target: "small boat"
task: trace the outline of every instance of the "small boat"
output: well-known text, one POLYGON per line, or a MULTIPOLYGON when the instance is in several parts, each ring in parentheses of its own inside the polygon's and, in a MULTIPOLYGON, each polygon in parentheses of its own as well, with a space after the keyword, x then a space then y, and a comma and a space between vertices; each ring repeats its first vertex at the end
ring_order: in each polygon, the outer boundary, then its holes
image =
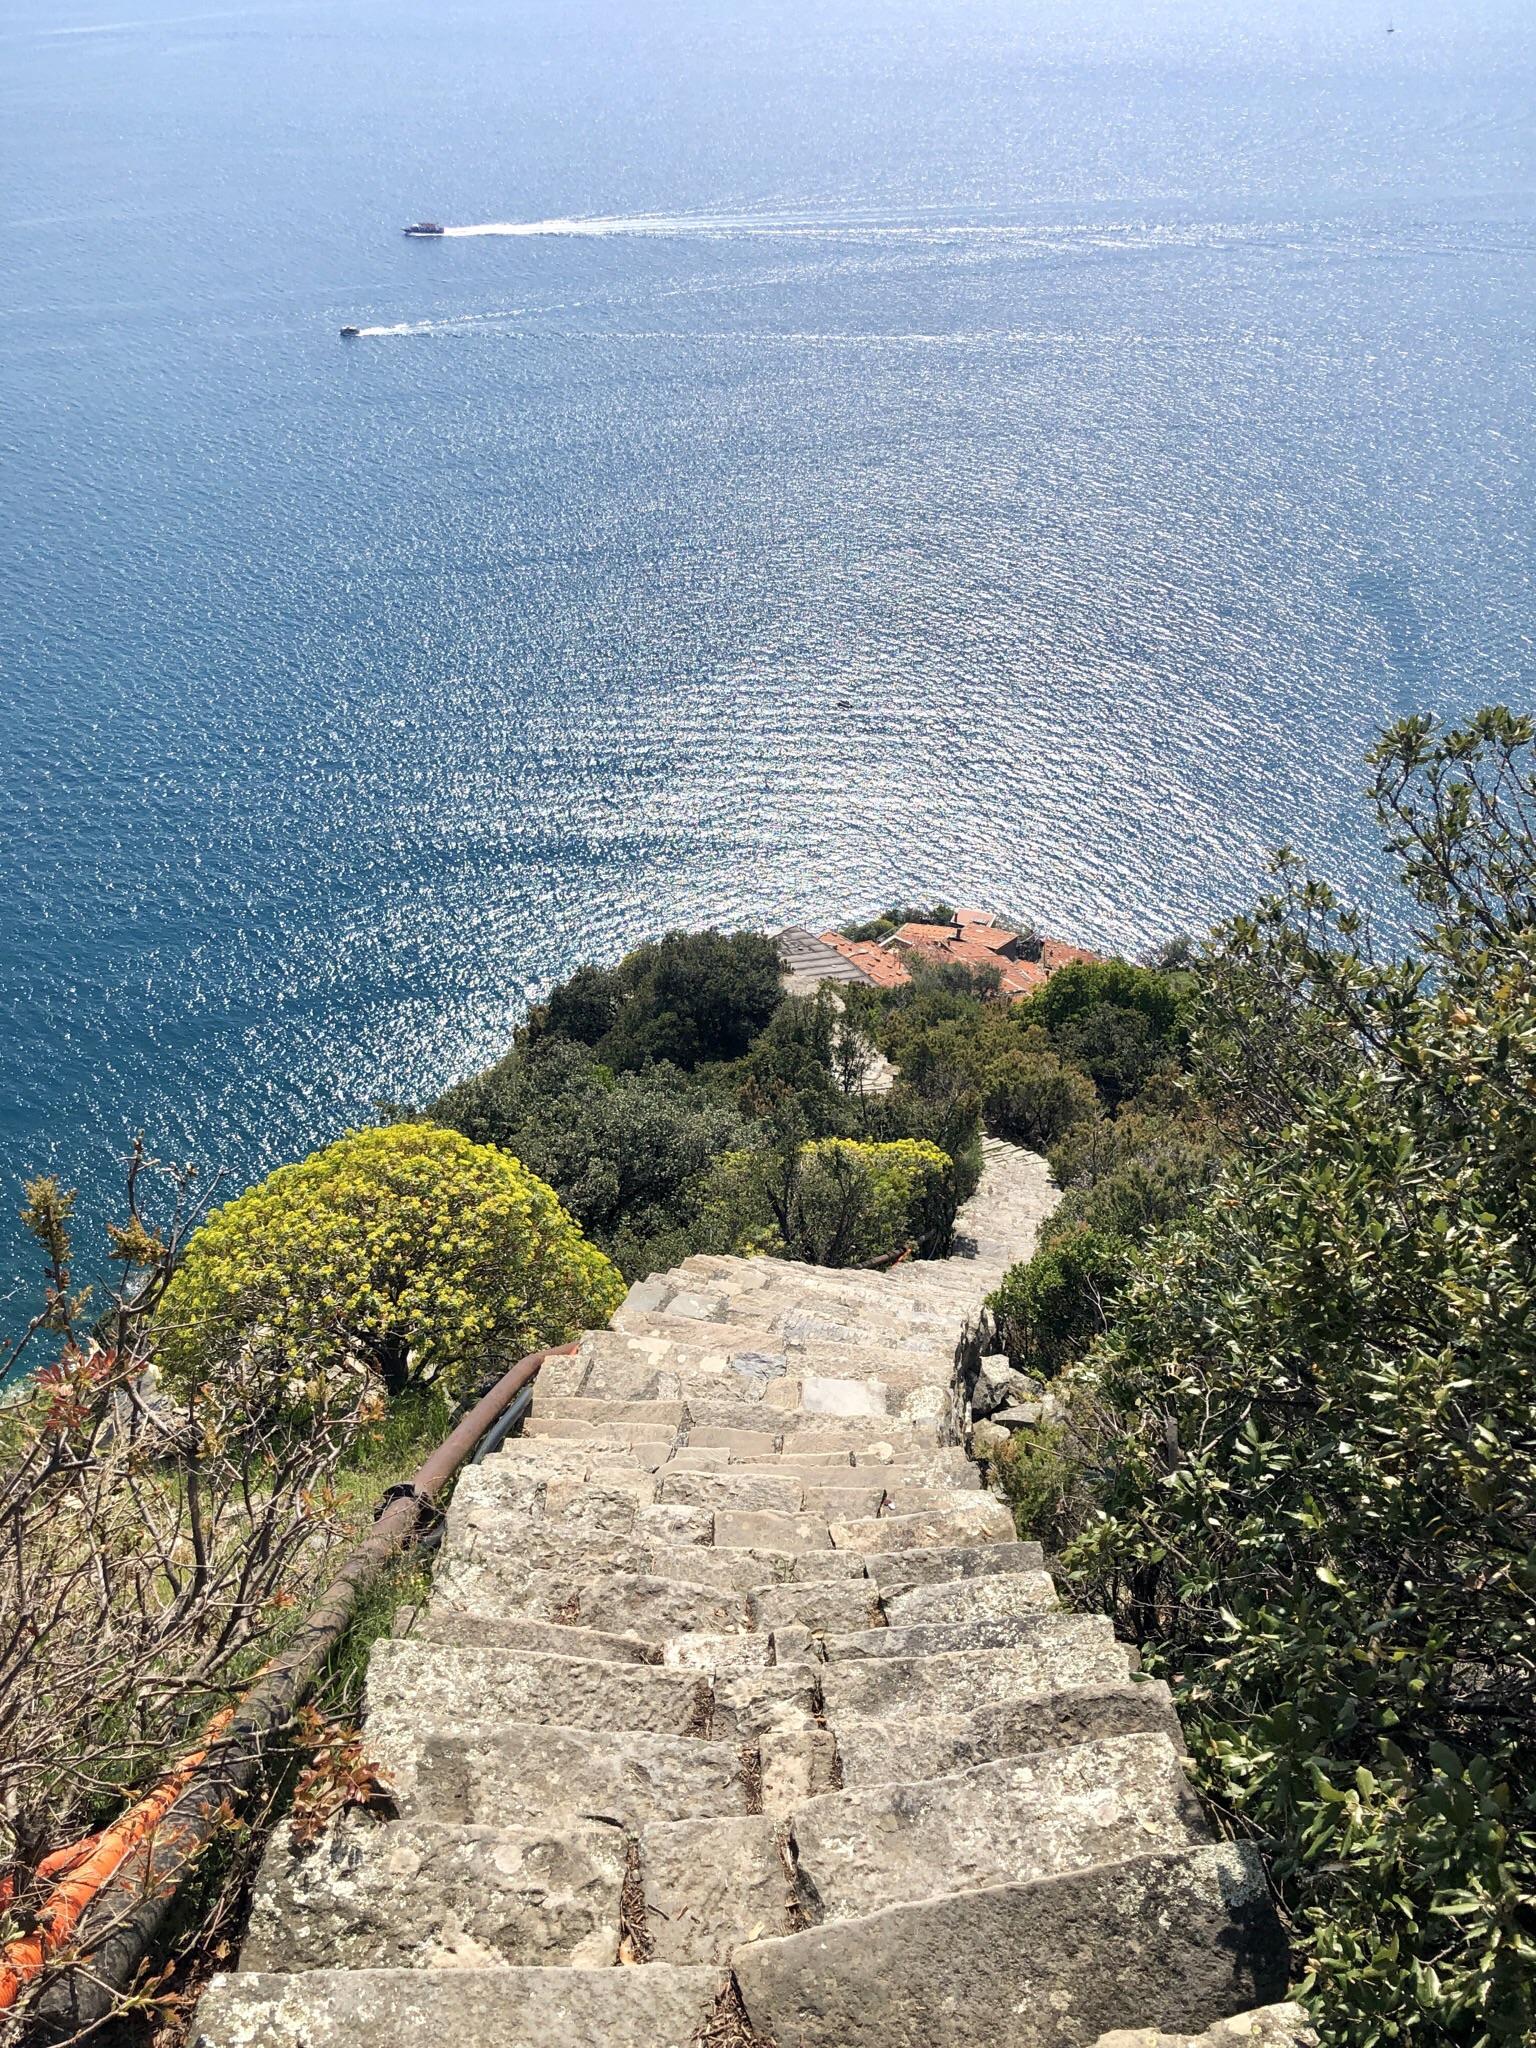
POLYGON ((358 338, 362 331, 357 325, 343 325, 340 330, 341 338, 358 338))
POLYGON ((441 224, 429 221, 421 221, 404 227, 403 232, 407 237, 436 237, 444 235, 445 229, 441 224))

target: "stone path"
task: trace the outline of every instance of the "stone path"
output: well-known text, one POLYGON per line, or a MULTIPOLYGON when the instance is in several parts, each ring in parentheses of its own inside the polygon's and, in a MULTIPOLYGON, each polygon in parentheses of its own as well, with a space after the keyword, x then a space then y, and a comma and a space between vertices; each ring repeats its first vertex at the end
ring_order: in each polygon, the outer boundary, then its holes
POLYGON ((635 1286, 608 1329, 544 1368, 525 1433, 459 1481, 429 1606, 371 1656, 365 1738, 398 1789, 398 1819, 345 1818, 307 1852, 279 1837, 266 1855, 238 1971, 213 1979, 197 2015, 202 2048, 733 2048, 1081 2048, 1117 2028, 1131 2041, 1289 2044, 1306 2038, 1292 2008, 1248 2012, 1282 1991, 1285 1960, 1254 1857, 1213 1840, 1187 1784, 1166 1688, 1136 1681, 1106 1619, 1060 1612, 1050 1577, 961 1448, 956 1342, 1011 1259, 1026 1255, 1052 1198, 1042 1161, 990 1143, 982 1187, 961 1218, 962 1256, 876 1274, 705 1256, 635 1286))

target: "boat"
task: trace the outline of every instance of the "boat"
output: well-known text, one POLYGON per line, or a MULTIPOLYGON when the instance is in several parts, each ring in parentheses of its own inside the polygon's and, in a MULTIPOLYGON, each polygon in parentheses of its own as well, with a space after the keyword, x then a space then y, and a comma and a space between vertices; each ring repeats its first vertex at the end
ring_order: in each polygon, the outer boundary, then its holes
POLYGON ((341 338, 357 338, 363 332, 357 325, 343 325, 340 330, 341 338))
POLYGON ((404 226, 403 233, 409 237, 436 237, 444 235, 445 229, 441 224, 430 221, 422 221, 404 226))

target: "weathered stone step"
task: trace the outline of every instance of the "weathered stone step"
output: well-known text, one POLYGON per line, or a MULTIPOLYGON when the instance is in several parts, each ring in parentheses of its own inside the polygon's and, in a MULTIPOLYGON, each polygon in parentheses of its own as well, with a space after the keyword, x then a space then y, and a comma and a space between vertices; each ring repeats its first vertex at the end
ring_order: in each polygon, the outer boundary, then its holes
POLYGON ((910 1659, 945 1654, 966 1654, 1055 1643, 1093 1643, 1113 1640, 1113 1629, 1106 1616, 1062 1613, 1054 1603, 1054 1587, 1043 1573, 1046 1590, 1040 1602, 1028 1611, 1008 1616, 947 1624, 920 1623, 901 1627, 891 1622, 882 1630, 827 1634, 822 1640, 819 1654, 830 1664, 870 1658, 910 1659))
POLYGON ((1121 1681, 1066 1689, 957 1712, 931 1714, 904 1724, 886 1717, 868 1719, 846 1710, 838 1715, 835 1734, 842 1783, 847 1787, 945 1776, 1008 1757, 1126 1734, 1160 1734, 1179 1748, 1182 1735, 1167 1687, 1160 1682, 1121 1681))
POLYGON ((657 1547, 648 1553, 653 1570, 662 1575, 687 1576, 700 1584, 749 1593, 762 1586, 866 1579, 865 1560, 861 1555, 824 1549, 801 1552, 751 1547, 728 1549, 700 1546, 657 1547))
POLYGON ((944 1778, 827 1793, 798 1806, 791 1823, 799 1880, 815 1918, 844 1919, 899 1902, 1008 1882, 1024 1882, 1153 1850, 1205 1841, 1209 1833, 1175 1747, 1161 1734, 1135 1734, 1015 1756, 944 1778))
POLYGON ((904 1591, 882 1590, 887 1619, 894 1629, 927 1624, 953 1626, 963 1623, 1006 1618, 1040 1608, 1060 1605, 1055 1583, 1048 1571, 1022 1571, 933 1582, 904 1591))
POLYGON ((712 1822, 653 1824, 640 1832, 640 1865, 657 1957, 670 1962, 725 1962, 737 1943, 792 1933, 808 1917, 816 1924, 991 1884, 1031 1882, 1060 1872, 1206 1839, 1206 1828, 1173 1746, 1161 1735, 1138 1735, 1002 1761, 941 1780, 824 1793, 799 1802, 785 1823, 767 1815, 712 1822))
POLYGON ((896 1598, 917 1586, 953 1582, 1002 1574, 1036 1571, 1043 1568, 1043 1548, 1036 1542, 999 1541, 972 1545, 917 1546, 867 1556, 866 1565, 870 1576, 877 1581, 885 1598, 896 1598))
POLYGON ((394 1637, 433 1643, 490 1642, 513 1653, 536 1652, 575 1656, 585 1660, 619 1664, 659 1666, 664 1661, 661 1645, 630 1633, 611 1633, 561 1621, 526 1617, 508 1611, 497 1601, 493 1611, 455 1606, 434 1598, 430 1607, 411 1611, 396 1622, 394 1637))
POLYGON ((404 1816, 465 1824, 504 1825, 513 1818, 535 1825, 586 1814, 634 1829, 652 1819, 723 1817, 748 1811, 752 1801, 742 1745, 692 1738, 519 1722, 486 1723, 475 1718, 461 1725, 417 1728, 404 1783, 396 1786, 404 1816))
POLYGON ((895 1351, 930 1360, 942 1340, 952 1348, 958 1332, 950 1329, 942 1339, 934 1332, 902 1326, 873 1328, 794 1310, 766 1323, 729 1319, 714 1321, 627 1306, 616 1312, 611 1327, 624 1336, 695 1343, 736 1353, 745 1349, 794 1351, 798 1346, 832 1346, 842 1353, 866 1351, 883 1356, 895 1351))
POLYGON ((1008 1542, 1015 1536, 1011 1511, 995 1495, 957 1493, 949 1507, 916 1514, 895 1514, 872 1519, 833 1520, 830 1537, 835 1548, 870 1553, 946 1546, 971 1547, 991 1541, 1008 1542))
POLYGON ((1319 2037, 1303 2007, 1292 2001, 1248 2011, 1220 2021, 1195 2035, 1186 2031, 1169 2032, 1157 2027, 1119 2028, 1100 2036, 1091 2048, 1318 2048, 1319 2037))
POLYGON ((784 1583, 754 1588, 746 1597, 747 1610, 755 1629, 772 1631, 800 1627, 819 1635, 834 1631, 841 1633, 884 1626, 884 1618, 877 1587, 867 1579, 845 1579, 806 1584, 784 1583))
MULTIPOLYGON (((835 1731, 842 1715, 909 1720, 933 1714, 954 1713, 1004 1701, 1036 1697, 1066 1688, 1124 1683, 1129 1676, 1127 1651, 1115 1641, 1106 1624, 1102 1629, 1087 1628, 1057 1631, 1036 1641, 1004 1649, 969 1653, 949 1652, 910 1658, 850 1658, 816 1667, 827 1722, 835 1731)), ((1101 1617, 1062 1617, 1071 1621, 1096 1622, 1101 1617)))
MULTIPOLYGON (((522 1571, 514 1555, 474 1563, 446 1563, 440 1566, 433 1591, 433 1610, 438 1613, 524 1615, 561 1626, 612 1633, 622 1640, 638 1639, 654 1645, 670 1637, 693 1634, 725 1635, 754 1626, 744 1589, 724 1588, 698 1580, 602 1567, 585 1572, 522 1571)), ((679 1562, 688 1569, 693 1552, 679 1562)))
POLYGON ((529 1968, 419 1970, 318 1970, 295 1975, 246 1971, 214 1976, 199 2005, 193 2048, 361 2048, 361 2044, 390 2044, 390 2048, 692 2048, 714 2007, 721 1975, 717 1970, 653 1967, 557 1971, 529 1968))
POLYGON ((455 1720, 544 1720, 601 1731, 615 1729, 744 1742, 766 1725, 806 1725, 812 1720, 814 1674, 804 1665, 757 1672, 746 1678, 719 1679, 691 1670, 603 1663, 547 1653, 521 1654, 514 1659, 495 1646, 447 1645, 389 1638, 374 1644, 367 1675, 369 1749, 388 1770, 409 1770, 420 1727, 452 1725, 455 1720))
POLYGON ((664 1466, 658 1476, 658 1498, 662 1501, 720 1509, 767 1510, 792 1516, 805 1512, 860 1518, 877 1516, 886 1500, 885 1484, 857 1485, 852 1467, 847 1468, 848 1485, 837 1485, 761 1470, 734 1468, 724 1472, 674 1471, 664 1466))
POLYGON ((332 1827, 313 1848, 297 1848, 284 1830, 263 1860, 241 1959, 242 1969, 296 1971, 319 1969, 474 1967, 513 1965, 605 1968, 616 1963, 628 1845, 623 1828, 565 1816, 556 1827, 480 1827, 404 1821, 383 1824, 356 1816, 332 1827))
POLYGON ((865 1345, 855 1350, 836 1344, 805 1343, 787 1346, 758 1332, 736 1330, 734 1342, 695 1342, 685 1335, 639 1335, 614 1329, 587 1336, 578 1355, 583 1370, 560 1375, 546 1387, 544 1373, 539 1374, 538 1392, 580 1394, 586 1398, 652 1399, 681 1398, 688 1392, 767 1393, 778 1384, 805 1376, 828 1378, 886 1377, 912 1383, 922 1380, 940 1384, 955 1372, 953 1335, 927 1349, 865 1345))
POLYGON ((731 1959, 748 2020, 760 2036, 799 2048, 974 2048, 977 2042, 1007 2043, 1007 2048, 1080 2048, 1111 2028, 1148 2025, 1175 2030, 1266 2003, 1285 1991, 1285 1954, 1256 1855, 1231 1844, 1149 1854, 1027 1883, 958 1892, 740 1946, 731 1959))

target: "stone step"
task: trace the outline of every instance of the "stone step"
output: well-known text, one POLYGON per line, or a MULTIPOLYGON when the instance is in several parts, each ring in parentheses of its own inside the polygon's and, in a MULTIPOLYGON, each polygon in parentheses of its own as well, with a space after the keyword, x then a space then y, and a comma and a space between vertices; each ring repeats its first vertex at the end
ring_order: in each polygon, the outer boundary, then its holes
POLYGON ((633 1491, 605 1483, 574 1487, 558 1515, 535 1512, 535 1503, 478 1490, 458 1492, 450 1507, 444 1531, 443 1556, 469 1560, 502 1554, 520 1557, 529 1569, 578 1569, 616 1562, 645 1545, 707 1546, 713 1543, 715 1517, 709 1510, 670 1503, 648 1504, 633 1491))
POLYGON ((435 1599, 430 1607, 408 1612, 396 1622, 394 1637, 437 1643, 485 1641, 514 1652, 551 1652, 599 1662, 638 1665, 660 1665, 664 1660, 660 1644, 629 1633, 610 1633, 560 1621, 525 1617, 507 1611, 498 1600, 490 1610, 450 1605, 435 1599))
POLYGON ((1182 1736, 1167 1687, 1160 1682, 1122 1681, 1067 1689, 959 1712, 933 1714, 905 1725, 886 1717, 867 1719, 845 1710, 837 1716, 835 1735, 842 1783, 849 1787, 943 1776, 1015 1755, 1065 1747, 1114 1735, 1155 1733, 1179 1747, 1182 1736))
MULTIPOLYGON (((640 1571, 601 1569, 582 1572, 523 1572, 513 1556, 473 1564, 447 1562, 439 1566, 433 1590, 433 1611, 438 1614, 523 1615, 558 1625, 609 1633, 626 1642, 637 1638, 652 1644, 686 1634, 724 1635, 754 1627, 745 1589, 725 1588, 697 1580, 640 1571)), ((687 1569, 691 1551, 679 1563, 687 1569)))
POLYGON ((746 1595, 746 1607, 755 1629, 772 1631, 801 1626, 817 1636, 831 1632, 846 1633, 885 1625, 877 1587, 869 1579, 827 1580, 811 1584, 777 1584, 755 1588, 746 1595))
POLYGON ((533 1968, 414 1970, 317 1970, 295 1975, 254 1971, 215 1975, 200 2001, 192 2048, 360 2048, 360 2044, 388 2043, 393 2048, 621 2048, 693 2048, 715 2007, 720 1980, 717 1969, 644 1968, 552 1970, 533 1968))
POLYGON ((625 1336, 695 1343, 730 1351, 794 1349, 802 1345, 830 1346, 842 1353, 870 1352, 883 1358, 893 1351, 930 1359, 942 1343, 952 1351, 960 1332, 951 1328, 942 1334, 905 1324, 873 1327, 792 1310, 767 1320, 749 1321, 725 1314, 720 1321, 624 1306, 614 1313, 612 1328, 625 1336))
POLYGON ((1287 2002, 1248 2011, 1220 2021, 1196 2034, 1181 2029, 1173 2033, 1157 2027, 1118 2028, 1100 2036, 1091 2048, 1318 2048, 1319 2037, 1305 2009, 1297 2003, 1287 2002))
POLYGON ((647 1554, 657 1574, 681 1576, 685 1571, 692 1582, 748 1594, 761 1587, 852 1580, 867 1582, 863 1556, 826 1549, 802 1551, 747 1547, 731 1549, 692 1546, 672 1548, 658 1547, 647 1554))
POLYGON ((827 1378, 881 1377, 911 1383, 925 1380, 940 1384, 954 1372, 954 1336, 923 1350, 866 1345, 854 1350, 841 1345, 810 1343, 784 1346, 757 1333, 737 1331, 734 1342, 695 1342, 684 1336, 644 1336, 621 1331, 603 1331, 583 1340, 581 1375, 567 1375, 551 1392, 578 1393, 587 1398, 629 1399, 682 1398, 689 1392, 741 1393, 764 1397, 775 1384, 808 1375, 827 1378))
POLYGON ((724 1967, 737 1943, 792 1933, 803 1922, 787 1853, 781 1849, 782 1821, 766 1814, 719 1821, 656 1823, 640 1832, 639 1855, 647 1921, 657 1961, 674 1965, 709 1964, 724 1967))
MULTIPOLYGON (((1045 1695, 1063 1689, 1127 1682, 1129 1655, 1114 1639, 1106 1624, 1104 1628, 1060 1630, 1029 1643, 972 1653, 950 1652, 908 1658, 854 1657, 819 1665, 815 1670, 826 1721, 835 1732, 843 1715, 910 1722, 927 1715, 966 1712, 981 1706, 1045 1695)), ((1062 1617, 1070 1621, 1096 1622, 1102 1617, 1062 1617)))
POLYGON ((1152 1853, 1026 1883, 1009 1883, 908 1904, 737 1947, 731 1962, 748 2023, 761 2037, 798 2048, 974 2048, 977 2042, 1007 2043, 1007 2048, 1079 2048, 1112 2028, 1142 2026, 1178 2030, 1279 1998, 1285 1989, 1285 1952, 1256 1853, 1230 1844, 1152 1853))
POLYGON ((633 1286, 612 1325, 622 1329, 630 1312, 670 1317, 674 1321, 711 1325, 727 1321, 770 1328, 795 1316, 849 1323, 860 1345, 868 1341, 868 1333, 888 1329, 954 1342, 963 1312, 958 1306, 970 1291, 948 1279, 933 1281, 925 1294, 910 1282, 898 1291, 876 1276, 784 1265, 768 1260, 748 1260, 728 1273, 686 1271, 652 1277, 633 1286))
POLYGON ((865 1559, 869 1574, 879 1585, 884 1599, 896 1598, 919 1585, 955 1582, 1000 1574, 1037 1571, 1043 1568, 1043 1552, 1038 1542, 1004 1541, 980 1544, 906 1548, 898 1551, 871 1554, 865 1559))
POLYGON ((828 1664, 872 1657, 906 1659, 946 1654, 973 1653, 1056 1642, 1085 1644, 1114 1638, 1107 1616, 1063 1613, 1054 1605, 1054 1589, 1046 1579, 1053 1605, 1037 1604, 1032 1610, 1010 1616, 947 1624, 920 1623, 901 1627, 891 1623, 872 1634, 867 1630, 825 1635, 820 1645, 820 1655, 828 1664))
POLYGON ((868 1553, 947 1546, 971 1547, 991 1541, 1008 1543, 1014 1536, 1013 1514, 996 1495, 957 1493, 950 1507, 916 1514, 895 1514, 872 1519, 833 1520, 830 1537, 835 1548, 868 1553))
POLYGON ((648 1820, 723 1817, 749 1811, 753 1795, 741 1744, 700 1739, 524 1722, 486 1723, 476 1718, 459 1725, 417 1728, 405 1785, 397 1784, 403 1816, 464 1824, 501 1825, 513 1817, 532 1825, 586 1814, 633 1830, 648 1820))
POLYGON ((658 1958, 671 1963, 724 1963, 739 1943, 790 1934, 809 1916, 814 1925, 854 1917, 894 1904, 1001 1883, 1031 1882, 1072 1869, 1206 1839, 1204 1823, 1173 1746, 1161 1735, 1136 1735, 989 1764, 950 1778, 813 1795, 796 1806, 786 1824, 769 1816, 647 1826, 640 1835, 640 1867, 658 1958))
POLYGON ((929 1625, 955 1626, 963 1623, 1002 1619, 1060 1605, 1055 1583, 1047 1571, 1022 1570, 948 1581, 938 1581, 899 1592, 881 1590, 888 1623, 893 1629, 929 1625))
POLYGON ((886 1489, 884 1483, 858 1485, 852 1467, 844 1468, 849 1483, 844 1485, 761 1469, 731 1468, 723 1472, 674 1471, 664 1466, 658 1476, 658 1499, 668 1502, 722 1509, 766 1510, 792 1516, 805 1512, 861 1518, 878 1515, 885 1503, 886 1489))
POLYGON ((1015 1756, 944 1778, 905 1784, 887 1782, 813 1797, 795 1810, 791 1826, 800 1886, 818 1920, 842 1919, 943 1892, 1037 1879, 1162 1848, 1180 1847, 1208 1839, 1208 1830, 1182 1766, 1181 1752, 1161 1734, 1132 1734, 1015 1756))
POLYGON ((512 1965, 605 1969, 617 1961, 628 1842, 622 1827, 564 1817, 557 1827, 478 1827, 429 1822, 378 1822, 354 1815, 329 1829, 319 1844, 300 1849, 283 1830, 262 1862, 241 1959, 242 1969, 277 1971, 374 1968, 479 1968, 512 1965))
POLYGON ((810 1725, 814 1718, 814 1674, 804 1665, 757 1672, 745 1678, 718 1678, 693 1670, 604 1663, 548 1653, 528 1653, 512 1658, 496 1646, 448 1645, 384 1638, 372 1648, 367 1679, 367 1724, 371 1754, 400 1780, 412 1769, 419 1728, 451 1726, 455 1720, 549 1720, 558 1724, 744 1742, 767 1725, 810 1725))

